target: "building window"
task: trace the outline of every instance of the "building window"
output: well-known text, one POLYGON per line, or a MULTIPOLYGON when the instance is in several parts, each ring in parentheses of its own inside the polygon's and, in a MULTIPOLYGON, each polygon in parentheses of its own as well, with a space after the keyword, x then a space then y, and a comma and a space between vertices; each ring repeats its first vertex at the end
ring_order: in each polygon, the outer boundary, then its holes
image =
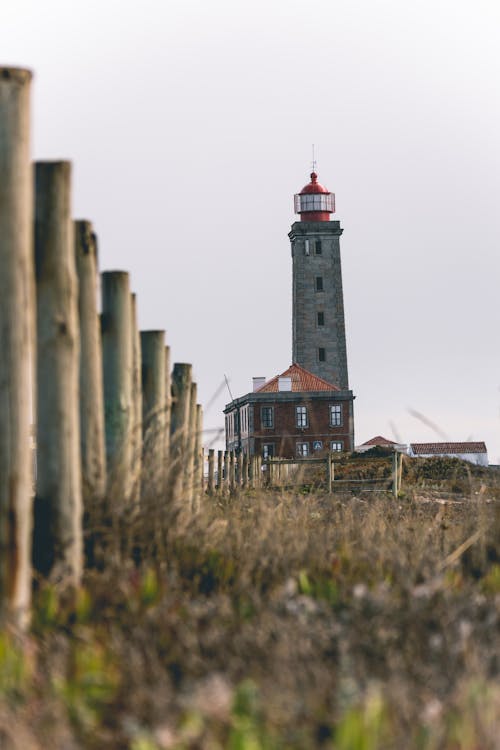
POLYGON ((321 276, 317 276, 315 282, 315 287, 317 292, 322 292, 323 290, 323 277, 321 276))
POLYGON ((301 442, 296 444, 296 448, 297 456, 300 457, 307 457, 309 454, 309 443, 307 442, 301 442))
POLYGON ((271 406, 261 407, 261 424, 262 428, 274 428, 274 407, 271 406))
POLYGON ((296 406, 296 426, 299 428, 304 428, 308 426, 307 409, 305 406, 296 406))
POLYGON ((310 244, 309 239, 306 239, 304 245, 304 252, 306 256, 309 256, 310 254, 310 244))
POLYGON ((330 442, 330 450, 333 452, 342 452, 343 448, 343 444, 342 441, 334 441, 330 442))
POLYGON ((321 362, 325 362, 326 360, 326 355, 325 348, 321 347, 319 347, 318 350, 318 361, 321 362))
POLYGON ((320 239, 317 239, 315 242, 315 254, 317 255, 321 255, 322 253, 322 244, 320 239))
POLYGON ((318 313, 317 311, 317 323, 318 327, 324 326, 325 322, 324 313, 323 311, 319 311, 318 313))
POLYGON ((330 415, 330 426, 342 426, 342 405, 330 405, 329 409, 330 415))
POLYGON ((275 453, 275 448, 274 443, 266 443, 268 444, 263 444, 262 449, 262 455, 263 459, 266 459, 274 457, 275 453))

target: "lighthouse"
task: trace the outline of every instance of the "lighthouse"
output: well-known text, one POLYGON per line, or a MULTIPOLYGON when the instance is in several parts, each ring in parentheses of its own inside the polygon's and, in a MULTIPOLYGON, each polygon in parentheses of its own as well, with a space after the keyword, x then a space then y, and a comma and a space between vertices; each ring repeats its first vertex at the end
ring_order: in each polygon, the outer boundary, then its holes
POLYGON ((292 224, 290 235, 293 270, 293 338, 292 361, 314 374, 344 390, 349 389, 340 250, 340 237, 343 231, 339 222, 330 218, 335 211, 335 195, 318 182, 318 174, 314 170, 310 176, 310 181, 294 198, 295 213, 301 218, 292 224))
POLYGON ((345 331, 339 239, 342 233, 340 222, 330 219, 335 210, 335 196, 318 182, 317 173, 312 171, 309 182, 295 197, 295 211, 301 218, 292 225, 290 235, 293 268, 293 347, 292 364, 282 372, 270 378, 255 375, 252 380, 252 391, 231 401, 224 409, 226 442, 227 449, 250 455, 260 455, 265 459, 276 457, 291 458, 354 450, 353 394, 348 385, 345 331))

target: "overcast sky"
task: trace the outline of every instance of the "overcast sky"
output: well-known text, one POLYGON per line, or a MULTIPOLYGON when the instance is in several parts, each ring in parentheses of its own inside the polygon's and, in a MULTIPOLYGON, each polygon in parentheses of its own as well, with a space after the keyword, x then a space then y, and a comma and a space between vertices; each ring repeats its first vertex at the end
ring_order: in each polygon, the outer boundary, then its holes
MULTIPOLYGON (((140 328, 165 328, 174 361, 192 361, 202 402, 207 406, 227 375, 234 397, 250 391, 252 375, 274 376, 291 365, 291 256, 287 234, 293 221, 293 195, 309 180, 311 144, 315 143, 319 178, 336 196, 337 214, 344 231, 341 242, 350 384, 355 394, 356 443, 378 434, 405 441, 486 440, 491 462, 500 462, 500 251, 500 97, 500 4, 495 0, 299 0, 140 0, 1 0, 0 63, 32 67, 35 74, 33 90, 33 154, 36 159, 69 158, 74 164, 73 215, 92 220, 99 236, 101 269, 127 269, 138 297, 140 328)), ((206 412, 206 427, 223 426, 222 407, 230 399, 225 387, 206 412)))

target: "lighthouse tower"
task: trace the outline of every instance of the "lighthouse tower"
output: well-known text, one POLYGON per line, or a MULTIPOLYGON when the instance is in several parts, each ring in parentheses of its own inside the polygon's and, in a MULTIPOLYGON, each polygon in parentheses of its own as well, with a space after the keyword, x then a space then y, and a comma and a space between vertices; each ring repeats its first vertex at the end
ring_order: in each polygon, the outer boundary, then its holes
POLYGON ((310 176, 310 181, 295 197, 295 211, 301 218, 292 225, 289 235, 293 266, 293 362, 343 390, 348 390, 348 375, 340 251, 340 238, 342 231, 339 221, 331 220, 331 214, 335 212, 335 196, 318 182, 318 175, 313 171, 310 176))

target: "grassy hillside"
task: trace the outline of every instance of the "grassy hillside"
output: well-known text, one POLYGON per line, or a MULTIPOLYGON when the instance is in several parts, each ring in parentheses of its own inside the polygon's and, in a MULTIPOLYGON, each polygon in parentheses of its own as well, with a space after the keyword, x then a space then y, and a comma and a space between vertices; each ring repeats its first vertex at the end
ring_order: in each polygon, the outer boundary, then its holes
POLYGON ((78 593, 65 591, 62 584, 39 584, 31 633, 23 638, 7 629, 0 637, 0 747, 9 749, 84 748, 146 750, 206 748, 235 750, 331 748, 338 750, 406 749, 486 750, 500 748, 500 527, 498 499, 500 476, 493 470, 475 469, 455 461, 407 461, 403 468, 403 495, 396 500, 387 494, 247 492, 231 499, 205 499, 197 516, 152 502, 146 514, 126 520, 119 513, 111 534, 96 518, 88 518, 88 546, 93 562, 78 593))

